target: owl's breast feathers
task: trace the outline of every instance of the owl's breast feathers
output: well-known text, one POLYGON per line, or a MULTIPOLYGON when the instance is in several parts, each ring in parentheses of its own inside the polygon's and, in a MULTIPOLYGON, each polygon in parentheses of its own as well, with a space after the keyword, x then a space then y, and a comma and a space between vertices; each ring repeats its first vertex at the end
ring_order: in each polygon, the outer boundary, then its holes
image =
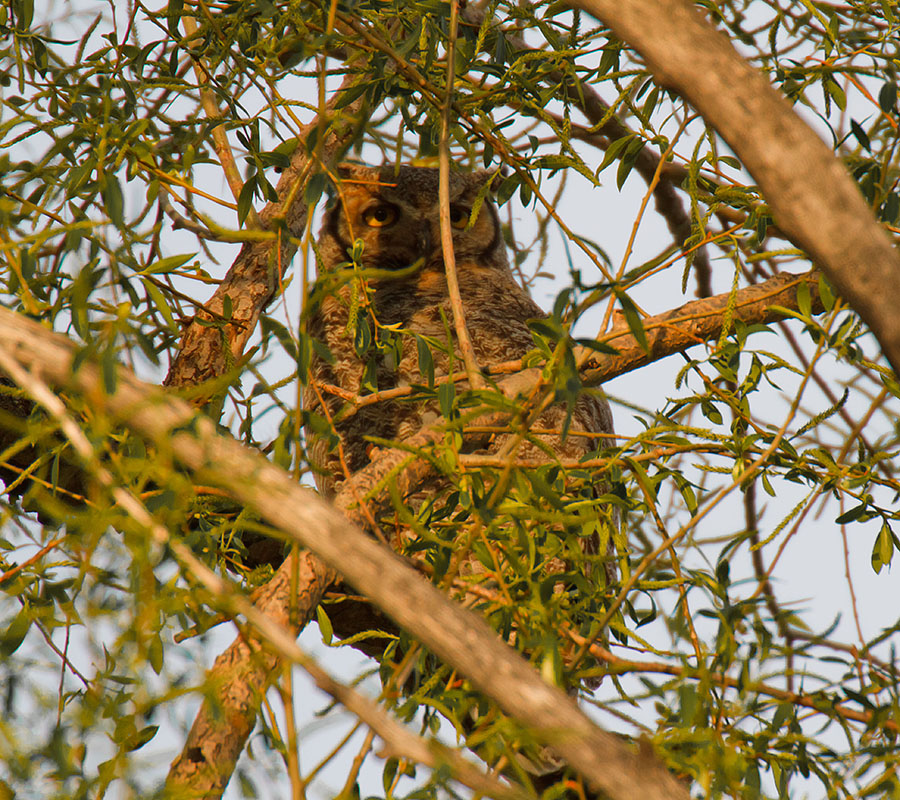
MULTIPOLYGON (((431 346, 434 375, 438 379, 461 368, 444 272, 423 268, 414 277, 377 284, 371 296, 371 310, 380 325, 392 328, 400 338, 400 362, 390 363, 375 355, 378 390, 404 385, 425 385, 430 381, 420 371, 418 346, 423 337, 431 346)), ((462 261, 457 267, 467 330, 481 368, 522 358, 534 345, 527 321, 546 316, 508 272, 462 261)), ((367 437, 390 440, 407 438, 438 414, 436 402, 385 401, 364 408, 335 426, 344 450, 344 461, 351 474, 367 464, 370 447, 367 437)), ((324 299, 318 313, 310 320, 309 332, 327 344, 333 363, 314 358, 310 376, 320 384, 333 384, 352 394, 360 394, 367 365, 356 353, 349 323, 351 303, 349 286, 324 299)), ((609 406, 602 397, 584 394, 575 407, 571 431, 613 432, 609 406)), ((315 436, 310 444, 310 457, 320 474, 319 486, 331 494, 345 479, 336 452, 315 436)), ((543 434, 536 438, 563 458, 578 458, 598 446, 594 439, 573 435, 564 441, 558 436, 543 434)), ((567 412, 559 405, 546 409, 534 423, 534 429, 560 430, 567 412)), ((531 459, 547 458, 539 446, 526 442, 519 447, 520 457, 531 459)), ((344 402, 326 391, 324 398, 332 420, 344 402)), ((306 404, 311 411, 321 411, 318 394, 307 389, 306 404)), ((497 450, 507 438, 498 436, 490 450, 497 450)))

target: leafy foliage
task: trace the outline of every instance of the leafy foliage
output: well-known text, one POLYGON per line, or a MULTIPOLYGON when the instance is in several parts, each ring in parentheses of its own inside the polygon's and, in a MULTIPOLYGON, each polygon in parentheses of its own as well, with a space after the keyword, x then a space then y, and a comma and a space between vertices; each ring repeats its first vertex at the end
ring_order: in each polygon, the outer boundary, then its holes
MULTIPOLYGON (((424 455, 450 480, 446 492, 413 512, 399 505, 388 514, 419 535, 406 547, 435 581, 479 610, 554 683, 600 687, 582 692, 605 725, 645 739, 705 797, 897 796, 896 744, 900 713, 893 643, 900 622, 888 588, 897 539, 898 385, 857 316, 822 282, 820 310, 804 292, 776 325, 745 324, 734 313, 739 291, 782 270, 808 271, 810 260, 783 238, 749 175, 684 102, 654 80, 638 55, 595 23, 557 3, 492 3, 464 8, 456 38, 449 135, 454 163, 497 170, 496 193, 518 276, 539 296, 556 295, 552 316, 533 325, 535 347, 524 366, 541 366, 548 393, 569 406, 584 391, 575 344, 608 353, 605 335, 616 317, 647 348, 646 316, 686 302, 685 291, 733 293, 717 340, 607 384, 620 434, 579 463, 534 463, 457 452, 474 408, 510 405, 495 392, 465 392, 430 378, 409 399, 436 398, 449 422, 445 439, 424 455), (599 532, 601 554, 585 554, 578 541, 599 532), (618 575, 607 581, 603 567, 610 538, 618 575), (652 196, 673 237, 645 208, 652 196), (482 571, 466 575, 459 565, 471 555, 482 571), (829 575, 827 586, 804 582, 817 571, 829 575)), ((178 350, 182 328, 204 304, 242 245, 291 234, 254 224, 298 145, 314 155, 325 131, 300 139, 302 127, 334 93, 338 110, 364 99, 365 115, 347 156, 371 161, 435 163, 447 86, 450 4, 436 0, 340 3, 247 2, 38 6, 17 0, 0 10, 2 303, 79 342, 79 361, 98 359, 111 391, 119 363, 155 383, 178 350), (225 187, 220 166, 235 158, 241 185, 225 187)), ((272 570, 252 557, 252 544, 272 531, 176 468, 165 448, 152 449, 113 426, 97 398, 66 398, 66 407, 94 448, 97 463, 84 467, 53 415, 3 416, 4 526, 0 535, 0 678, 3 688, 1 791, 54 797, 151 796, 172 753, 157 746, 161 725, 182 732, 185 692, 215 693, 197 668, 203 645, 180 635, 203 634, 229 615, 125 510, 97 476, 99 463, 211 566, 252 589, 272 570)), ((700 4, 709 17, 827 138, 887 230, 899 235, 897 13, 892 3, 731 2, 700 4)), ((302 427, 327 434, 333 421, 304 412, 297 399, 312 353, 323 347, 305 333, 302 299, 311 296, 315 256, 308 229, 247 358, 228 365, 221 419, 234 435, 308 482, 302 427)), ((377 665, 382 704, 413 729, 464 744, 527 785, 517 753, 539 758, 537 742, 404 633, 362 631, 353 639, 387 643, 377 665)), ((347 746, 306 759, 300 776, 294 715, 281 720, 268 709, 256 761, 231 787, 234 796, 254 796, 269 772, 307 792, 314 760, 337 761, 344 797, 360 790, 347 746)), ((376 796, 444 797, 460 791, 448 774, 392 758, 383 764, 383 785, 362 786, 376 796)), ((364 282, 350 264, 345 278, 361 282, 354 340, 361 355, 389 351, 397 342, 367 320, 364 282)), ((317 174, 303 190, 311 206, 323 197, 327 181, 317 174)), ((204 323, 224 332, 234 313, 229 303, 204 323)), ((343 597, 320 611, 319 628, 334 646, 330 616, 343 597)), ((416 350, 425 375, 436 343, 420 339, 416 350)), ((284 678, 278 699, 292 708, 294 685, 284 678)), ((577 788, 571 781, 546 788, 549 798, 577 788)))

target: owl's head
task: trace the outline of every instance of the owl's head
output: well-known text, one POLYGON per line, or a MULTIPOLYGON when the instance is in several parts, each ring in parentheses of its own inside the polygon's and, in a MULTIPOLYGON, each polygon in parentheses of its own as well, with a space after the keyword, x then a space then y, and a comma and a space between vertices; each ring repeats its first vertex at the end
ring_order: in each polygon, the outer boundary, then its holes
MULTIPOLYGON (((426 269, 443 269, 438 198, 439 178, 437 169, 407 166, 373 167, 343 164, 339 169, 340 182, 335 188, 334 203, 326 212, 319 244, 339 249, 340 260, 348 259, 355 242, 362 241, 361 266, 383 270, 402 269, 418 262, 426 269)), ((450 217, 456 261, 476 261, 484 265, 495 264, 500 268, 508 268, 498 215, 495 207, 485 195, 486 185, 495 173, 481 171, 473 173, 450 172, 450 217), (481 202, 476 219, 471 220, 472 211, 481 202)))

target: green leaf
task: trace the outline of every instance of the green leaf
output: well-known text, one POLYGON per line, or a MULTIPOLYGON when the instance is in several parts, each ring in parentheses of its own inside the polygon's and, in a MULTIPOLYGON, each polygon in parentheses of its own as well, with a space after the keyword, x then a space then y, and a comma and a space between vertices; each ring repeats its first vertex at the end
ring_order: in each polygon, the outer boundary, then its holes
POLYGON ((832 78, 824 80, 823 89, 828 95, 834 99, 835 103, 842 111, 846 109, 846 96, 843 90, 832 78))
POLYGON ((890 565, 894 549, 894 543, 891 530, 886 521, 882 526, 876 539, 873 548, 871 559, 872 566, 877 575, 883 566, 890 565))
POLYGON ((252 207, 256 186, 256 176, 254 175, 247 179, 240 192, 237 204, 237 212, 239 224, 243 224, 247 217, 252 207))
POLYGON ((0 656, 6 658, 10 656, 19 648, 28 632, 32 621, 31 613, 26 608, 22 608, 12 620, 7 628, 0 636, 0 656))
POLYGON ((417 333, 415 336, 416 340, 419 371, 427 383, 429 388, 434 388, 435 382, 433 357, 427 341, 417 333))
POLYGON ((354 338, 354 347, 358 356, 362 357, 366 355, 371 345, 372 341, 371 330, 368 319, 361 314, 358 318, 354 338))
POLYGON ((158 676, 161 673, 163 665, 164 651, 162 640, 158 633, 151 638, 147 653, 148 661, 151 667, 158 676))
POLYGON ((315 173, 309 178, 304 191, 304 198, 307 205, 310 208, 316 204, 320 198, 327 184, 327 176, 323 173, 315 173))
POLYGON ((137 272, 138 275, 147 275, 164 273, 168 273, 173 271, 196 256, 196 251, 192 253, 170 256, 156 261, 137 272))
POLYGON ((871 152, 871 144, 868 136, 859 124, 855 120, 851 119, 850 124, 851 131, 852 133, 862 147, 871 152))
POLYGON ((830 284, 824 275, 820 275, 818 282, 819 295, 826 312, 831 311, 834 306, 836 299, 830 284))
POLYGON ((177 325, 166 297, 160 288, 149 279, 144 278, 142 282, 147 295, 172 329, 177 329, 177 325))
POLYGON ((807 318, 811 317, 811 299, 809 287, 806 281, 802 281, 798 286, 797 291, 797 298, 798 308, 802 315, 807 318))
POLYGON ((616 348, 609 344, 591 339, 579 338, 574 340, 575 343, 580 346, 598 353, 609 355, 618 355, 620 351, 616 348))
MULTIPOLYGON (((334 105, 335 109, 340 109, 349 105, 366 92, 370 85, 369 81, 346 88, 347 89, 343 90, 334 105)), ((306 142, 310 153, 315 143, 306 142)))
POLYGON ((103 179, 103 185, 102 196, 106 212, 113 224, 119 227, 124 227, 124 201, 121 187, 115 175, 111 173, 105 173, 103 179))
POLYGON ((385 793, 387 797, 391 796, 390 790, 393 784, 398 769, 399 763, 396 758, 389 758, 385 763, 383 770, 382 780, 385 793))
MULTIPOLYGON (((299 356, 297 344, 291 333, 285 325, 279 321, 269 316, 265 316, 260 319, 260 329, 262 338, 265 343, 268 339, 273 334, 288 355, 297 360, 299 356)), ((307 341, 306 346, 307 356, 311 355, 308 337, 306 337, 307 341)))
POLYGON ((521 180, 518 174, 514 173, 503 180, 497 190, 496 195, 496 202, 498 206, 504 205, 510 198, 519 186, 521 180))
POLYGON ((640 315, 635 305, 624 291, 617 287, 613 290, 622 310, 627 324, 630 331, 635 338, 642 349, 649 354, 649 345, 640 315))
POLYGON ((111 395, 115 393, 117 384, 117 369, 118 365, 116 351, 111 341, 103 351, 100 361, 101 372, 103 380, 104 389, 107 395, 111 395))
POLYGON ((867 503, 861 503, 861 504, 840 515, 835 519, 835 523, 841 525, 861 519, 867 512, 867 503))
POLYGON ((892 111, 897 104, 898 92, 898 88, 896 83, 892 81, 884 84, 879 91, 878 100, 879 107, 883 112, 888 113, 892 111))
POLYGON ((316 611, 318 624, 324 644, 331 646, 333 639, 333 627, 329 617, 321 604, 316 608, 316 611))
POLYGON ((635 134, 630 134, 611 143, 607 148, 603 159, 597 171, 597 174, 601 173, 612 161, 616 159, 619 153, 631 143, 635 139, 635 134))
POLYGON ((141 748, 154 738, 158 730, 159 726, 153 725, 144 728, 128 741, 127 748, 128 751, 135 751, 141 748))
POLYGON ((181 37, 178 31, 178 24, 181 20, 183 15, 183 10, 184 0, 169 0, 167 7, 167 23, 170 34, 177 39, 181 37))
POLYGON ((455 385, 451 382, 441 384, 437 388, 438 400, 442 415, 448 419, 452 418, 453 414, 455 396, 456 392, 455 385))

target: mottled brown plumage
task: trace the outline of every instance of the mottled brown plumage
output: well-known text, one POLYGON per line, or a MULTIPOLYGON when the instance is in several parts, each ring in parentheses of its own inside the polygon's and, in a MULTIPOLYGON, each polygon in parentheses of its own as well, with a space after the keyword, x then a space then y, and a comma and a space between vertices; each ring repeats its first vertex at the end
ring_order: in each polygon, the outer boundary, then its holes
MULTIPOLYGON (((334 361, 315 358, 310 371, 311 384, 306 393, 306 408, 321 413, 321 397, 333 419, 345 401, 327 391, 330 384, 354 395, 362 391, 368 358, 360 358, 356 345, 359 326, 396 331, 396 356, 376 354, 368 375, 378 390, 428 382, 420 369, 416 334, 432 344, 435 377, 446 375, 452 363, 454 372, 462 370, 453 324, 440 241, 437 169, 343 166, 335 203, 326 214, 318 245, 321 278, 348 264, 355 242, 363 244, 358 267, 379 272, 366 278, 370 292, 368 306, 360 285, 350 280, 323 295, 308 320, 308 332, 326 345, 334 361)), ((514 279, 509 267, 497 211, 486 197, 474 222, 469 215, 483 194, 490 173, 451 173, 450 194, 456 267, 467 327, 480 367, 520 358, 535 345, 527 321, 546 316, 514 279)), ((437 403, 386 401, 363 408, 338 425, 346 470, 351 474, 367 463, 371 446, 366 437, 401 441, 438 416, 437 403)), ((345 474, 337 449, 324 436, 312 436, 309 450, 319 488, 330 495, 340 486, 345 474)), ((598 395, 582 397, 575 409, 572 430, 612 432, 612 421, 608 403, 598 395)), ((584 437, 542 437, 560 457, 577 458, 597 445, 584 437)), ((566 411, 551 407, 534 424, 535 429, 560 429, 566 411)), ((547 456, 527 441, 517 453, 527 459, 547 456)), ((490 449, 496 453, 506 441, 499 436, 490 449)))

